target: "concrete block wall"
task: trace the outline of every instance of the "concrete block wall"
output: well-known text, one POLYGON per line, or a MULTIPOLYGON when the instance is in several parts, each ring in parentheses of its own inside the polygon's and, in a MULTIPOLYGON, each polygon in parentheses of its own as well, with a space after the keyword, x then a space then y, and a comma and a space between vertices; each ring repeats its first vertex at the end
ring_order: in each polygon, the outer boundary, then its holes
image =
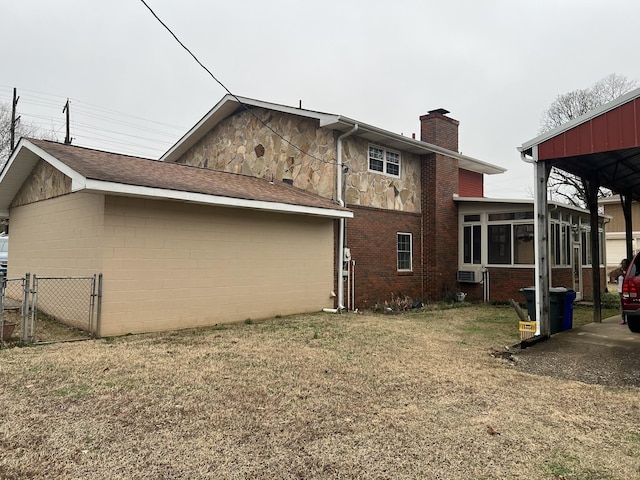
POLYGON ((332 306, 333 275, 334 223, 332 219, 186 204, 176 202, 115 197, 107 197, 105 207, 104 234, 104 286, 102 335, 109 335, 177 329, 314 311, 332 306))

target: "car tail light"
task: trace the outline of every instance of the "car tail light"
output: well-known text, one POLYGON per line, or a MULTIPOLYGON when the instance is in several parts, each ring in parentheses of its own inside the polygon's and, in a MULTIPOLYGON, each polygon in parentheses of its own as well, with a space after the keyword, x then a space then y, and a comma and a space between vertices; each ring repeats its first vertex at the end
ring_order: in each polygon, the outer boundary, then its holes
POLYGON ((637 287, 633 279, 628 279, 623 283, 622 288, 622 296, 626 298, 637 298, 638 296, 638 292, 637 287))

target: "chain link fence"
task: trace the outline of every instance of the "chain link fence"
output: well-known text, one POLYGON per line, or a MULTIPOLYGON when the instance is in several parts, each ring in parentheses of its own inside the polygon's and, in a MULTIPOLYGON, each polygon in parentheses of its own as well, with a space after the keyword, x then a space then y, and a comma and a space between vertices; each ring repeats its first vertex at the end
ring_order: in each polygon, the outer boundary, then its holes
POLYGON ((99 325, 102 291, 102 274, 89 277, 39 277, 35 275, 27 274, 21 279, 0 279, 0 330, 2 334, 2 342, 27 344, 76 340, 90 337, 99 331, 99 325))

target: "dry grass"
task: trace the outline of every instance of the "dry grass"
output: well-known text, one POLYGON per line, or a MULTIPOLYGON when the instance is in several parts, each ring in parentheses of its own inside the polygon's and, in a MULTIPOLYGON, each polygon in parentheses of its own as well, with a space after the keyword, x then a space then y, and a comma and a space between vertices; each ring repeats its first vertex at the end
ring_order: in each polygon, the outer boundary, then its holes
POLYGON ((470 307, 399 315, 304 315, 225 327, 3 350, 0 354, 0 479, 42 478, 372 478, 495 479, 640 479, 640 415, 637 388, 607 388, 518 372, 509 361, 492 358, 488 351, 517 342, 517 317, 508 307, 470 307), (501 434, 488 434, 488 426, 501 434))
MULTIPOLYGON (((39 312, 35 318, 32 343, 60 342, 69 341, 73 341, 87 338, 92 335, 77 328, 72 327, 60 322, 53 318, 39 312)), ((10 347, 19 345, 22 333, 22 321, 21 312, 17 309, 12 309, 4 312, 4 322, 14 323, 16 325, 11 337, 6 341, 6 345, 10 347)))

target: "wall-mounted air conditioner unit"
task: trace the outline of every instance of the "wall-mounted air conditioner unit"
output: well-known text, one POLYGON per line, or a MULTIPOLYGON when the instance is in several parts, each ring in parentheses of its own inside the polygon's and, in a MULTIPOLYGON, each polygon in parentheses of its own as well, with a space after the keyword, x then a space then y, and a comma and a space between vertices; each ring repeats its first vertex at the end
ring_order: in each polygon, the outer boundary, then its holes
POLYGON ((457 272, 457 281, 460 283, 481 283, 483 279, 483 267, 474 265, 472 266, 468 266, 460 266, 457 272))

